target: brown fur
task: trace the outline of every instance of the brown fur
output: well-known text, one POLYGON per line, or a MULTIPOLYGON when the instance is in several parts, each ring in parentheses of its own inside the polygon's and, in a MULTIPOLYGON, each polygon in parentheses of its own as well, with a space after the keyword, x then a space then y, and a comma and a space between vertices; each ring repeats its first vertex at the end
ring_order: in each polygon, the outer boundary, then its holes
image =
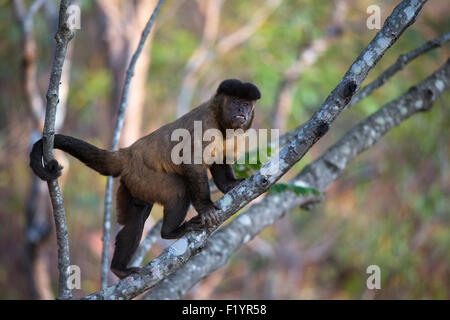
MULTIPOLYGON (((254 115, 254 100, 248 100, 248 97, 260 97, 259 92, 254 85, 247 83, 243 84, 237 80, 227 80, 221 84, 215 96, 184 116, 143 137, 130 146, 115 152, 100 149, 81 140, 61 135, 55 135, 55 147, 71 154, 101 174, 120 177, 120 185, 116 196, 117 210, 117 222, 125 226, 116 237, 116 248, 111 266, 114 273, 121 278, 137 270, 126 267, 139 243, 144 223, 154 203, 158 203, 164 206, 164 216, 161 234, 164 238, 178 238, 188 231, 204 228, 218 222, 214 206, 210 198, 207 174, 207 169, 211 170, 214 180, 221 191, 226 192, 241 181, 234 178, 232 167, 224 164, 208 164, 203 161, 201 164, 173 164, 171 157, 173 148, 180 142, 171 140, 172 132, 177 129, 187 129, 194 138, 194 121, 201 121, 203 133, 209 129, 217 129, 221 131, 224 138, 226 138, 226 129, 241 129, 246 130, 251 126, 254 115), (183 224, 190 202, 199 213, 199 218, 183 224)), ((43 167, 41 162, 42 156, 42 140, 34 146, 30 156, 32 170, 44 180, 57 177, 61 169, 55 161, 43 167)), ((225 141, 215 141, 213 153, 220 152, 226 155, 226 145, 225 141), (222 150, 217 149, 222 145, 222 150)), ((210 142, 202 142, 203 150, 210 142)), ((191 150, 193 159, 194 149, 192 145, 191 150)))

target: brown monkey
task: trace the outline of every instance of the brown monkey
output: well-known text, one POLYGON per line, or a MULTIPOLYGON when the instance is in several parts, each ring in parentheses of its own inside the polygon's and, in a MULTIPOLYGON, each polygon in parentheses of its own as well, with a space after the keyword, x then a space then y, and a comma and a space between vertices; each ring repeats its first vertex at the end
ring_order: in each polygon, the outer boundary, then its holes
MULTIPOLYGON (((246 130, 251 126, 254 115, 254 105, 256 100, 260 99, 260 92, 255 85, 231 79, 221 83, 215 95, 209 100, 177 120, 162 127, 137 141, 129 147, 114 151, 103 150, 81 140, 68 136, 57 134, 54 140, 54 147, 69 153, 100 174, 120 177, 120 183, 116 198, 118 223, 124 226, 116 237, 115 248, 110 269, 121 279, 132 273, 138 272, 139 268, 127 268, 129 263, 139 244, 145 222, 155 202, 165 206, 161 236, 166 239, 178 239, 188 231, 204 229, 218 223, 218 217, 215 212, 216 208, 211 200, 207 174, 207 168, 211 171, 214 182, 224 194, 241 182, 235 178, 232 167, 224 162, 208 164, 203 160, 201 164, 187 163, 176 164, 171 160, 172 149, 178 142, 171 141, 172 132, 177 129, 186 129, 192 134, 194 130, 194 121, 201 121, 203 130, 218 129, 226 137, 226 129, 241 129, 246 130), (187 222, 184 221, 191 202, 199 215, 187 222)), ((30 165, 36 175, 46 181, 58 178, 62 169, 55 159, 44 166, 42 160, 42 138, 34 145, 30 155, 30 165)), ((216 145, 225 147, 226 143, 221 141, 216 145)), ((201 141, 203 148, 205 143, 201 141)))

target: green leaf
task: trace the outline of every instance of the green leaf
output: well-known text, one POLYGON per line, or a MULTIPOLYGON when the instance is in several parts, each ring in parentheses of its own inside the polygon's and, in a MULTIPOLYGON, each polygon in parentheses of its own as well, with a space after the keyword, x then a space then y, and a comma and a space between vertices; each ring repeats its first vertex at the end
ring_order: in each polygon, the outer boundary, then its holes
POLYGON ((309 195, 313 195, 317 196, 321 194, 318 190, 311 188, 307 188, 294 185, 290 184, 285 184, 279 183, 281 184, 275 184, 275 185, 271 187, 270 192, 279 193, 283 192, 288 191, 294 192, 297 195, 305 196, 309 195))

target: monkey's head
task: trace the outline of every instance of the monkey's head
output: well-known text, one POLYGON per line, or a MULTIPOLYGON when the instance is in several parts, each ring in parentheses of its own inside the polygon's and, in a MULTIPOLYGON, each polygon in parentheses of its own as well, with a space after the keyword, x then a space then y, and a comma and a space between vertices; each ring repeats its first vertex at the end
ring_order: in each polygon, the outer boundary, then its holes
POLYGON ((236 79, 230 79, 222 82, 217 91, 215 98, 216 104, 219 108, 219 121, 223 129, 240 129, 247 130, 251 126, 254 116, 255 101, 261 99, 261 94, 258 88, 253 84, 248 82, 244 83, 236 79))

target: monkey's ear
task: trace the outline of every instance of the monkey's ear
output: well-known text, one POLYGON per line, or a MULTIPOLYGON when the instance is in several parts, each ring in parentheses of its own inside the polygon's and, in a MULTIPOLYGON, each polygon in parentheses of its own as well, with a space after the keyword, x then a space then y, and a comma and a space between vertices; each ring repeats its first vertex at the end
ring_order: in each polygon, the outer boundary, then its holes
POLYGON ((258 100, 261 98, 261 94, 258 88, 253 84, 249 82, 244 83, 239 80, 235 79, 229 79, 222 82, 219 87, 217 91, 217 95, 223 94, 236 97, 247 100, 258 100))

